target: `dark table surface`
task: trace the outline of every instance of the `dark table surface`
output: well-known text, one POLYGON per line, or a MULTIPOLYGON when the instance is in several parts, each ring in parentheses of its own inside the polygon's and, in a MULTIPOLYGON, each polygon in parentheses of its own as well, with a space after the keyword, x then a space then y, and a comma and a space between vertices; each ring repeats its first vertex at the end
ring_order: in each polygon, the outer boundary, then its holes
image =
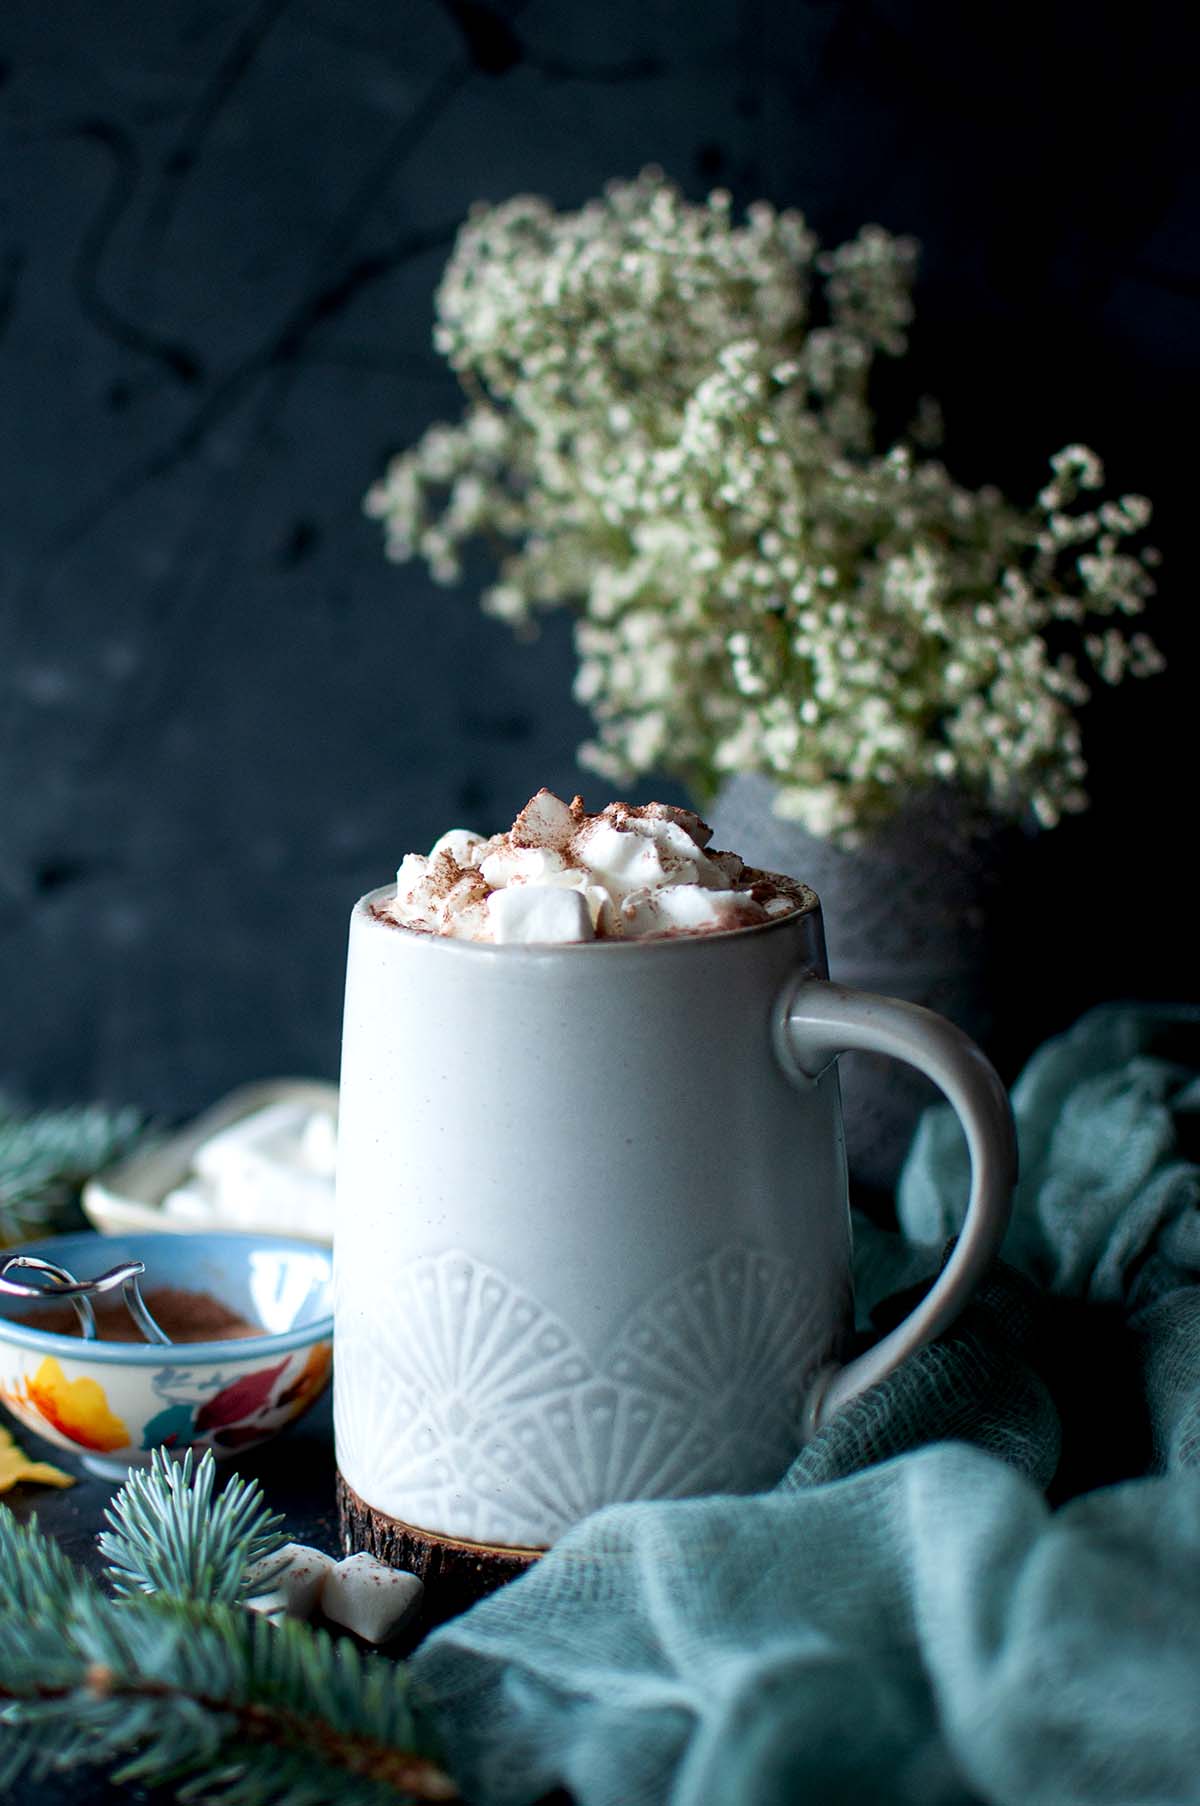
MULTIPOLYGON (((331 1396, 328 1391, 309 1413, 274 1440, 238 1458, 238 1472, 258 1480, 270 1507, 284 1515, 287 1533, 291 1539, 339 1556, 335 1502, 331 1396)), ((61 1490, 22 1484, 13 1489, 0 1503, 22 1521, 36 1515, 41 1528, 53 1536, 73 1559, 97 1573, 102 1567, 95 1540, 103 1526, 103 1513, 120 1483, 95 1477, 65 1453, 47 1447, 21 1425, 10 1424, 19 1443, 32 1457, 49 1459, 78 1477, 75 1486, 61 1490)), ((115 1787, 79 1771, 33 1785, 25 1783, 11 1796, 23 1806, 126 1806, 135 1801, 163 1802, 172 1792, 115 1787)), ((402 1654, 419 1640, 423 1630, 419 1619, 403 1642, 388 1653, 402 1654)))

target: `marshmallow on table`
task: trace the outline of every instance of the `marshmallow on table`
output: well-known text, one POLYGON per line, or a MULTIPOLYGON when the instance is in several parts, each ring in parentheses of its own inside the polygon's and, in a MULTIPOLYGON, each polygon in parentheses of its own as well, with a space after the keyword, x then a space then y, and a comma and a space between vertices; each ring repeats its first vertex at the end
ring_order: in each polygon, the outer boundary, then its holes
POLYGON ((588 898, 578 889, 522 883, 494 891, 487 900, 487 912, 493 940, 497 943, 565 943, 591 941, 595 936, 588 898))
POLYGON ((424 1591, 423 1583, 411 1572, 392 1569, 364 1551, 335 1563, 329 1556, 309 1546, 289 1542, 277 1556, 267 1558, 250 1568, 247 1578, 251 1587, 260 1576, 266 1589, 246 1599, 247 1607, 276 1621, 283 1617, 310 1618, 318 1606, 325 1617, 367 1642, 382 1644, 393 1638, 420 1605, 424 1591))
POLYGON ((328 1577, 335 1565, 329 1556, 311 1547, 289 1542, 279 1553, 252 1565, 247 1575, 247 1582, 252 1588, 260 1578, 267 1589, 246 1599, 249 1609, 273 1617, 282 1615, 307 1619, 315 1609, 328 1577))
POLYGON ((379 1644, 389 1641, 418 1608, 424 1592, 422 1581, 415 1574, 390 1568, 365 1551, 338 1562, 325 1578, 320 1601, 323 1615, 368 1642, 379 1644))

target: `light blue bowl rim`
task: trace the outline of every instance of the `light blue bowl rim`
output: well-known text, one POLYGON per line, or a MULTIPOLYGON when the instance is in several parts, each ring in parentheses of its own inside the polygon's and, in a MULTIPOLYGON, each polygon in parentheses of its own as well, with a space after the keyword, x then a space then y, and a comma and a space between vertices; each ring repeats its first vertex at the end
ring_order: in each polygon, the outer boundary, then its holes
MULTIPOLYGON (((44 1331, 16 1322, 0 1312, 0 1341, 47 1354, 64 1355, 74 1360, 135 1367, 211 1364, 291 1352, 322 1340, 333 1340, 333 1312, 285 1332, 252 1337, 165 1345, 145 1343, 109 1343, 44 1331)), ((253 1248, 274 1252, 323 1256, 332 1275, 332 1251, 302 1238, 249 1233, 196 1231, 182 1235, 151 1231, 109 1237, 90 1230, 4 1248, 4 1257, 15 1253, 30 1254, 72 1269, 71 1249, 139 1248, 148 1241, 188 1245, 218 1254, 223 1247, 242 1255, 253 1248)), ((113 1258, 100 1267, 115 1265, 122 1256, 114 1252, 113 1258)))

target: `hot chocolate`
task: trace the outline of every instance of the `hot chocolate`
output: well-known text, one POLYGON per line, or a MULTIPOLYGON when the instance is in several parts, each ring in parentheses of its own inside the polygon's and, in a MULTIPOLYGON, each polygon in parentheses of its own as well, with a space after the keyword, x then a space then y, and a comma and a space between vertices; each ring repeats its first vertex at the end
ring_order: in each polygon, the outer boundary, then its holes
POLYGON ((399 866, 395 898, 374 904, 377 917, 420 932, 493 943, 571 943, 703 935, 766 923, 811 905, 812 893, 793 878, 748 867, 737 854, 710 848, 711 829, 691 810, 654 802, 638 806, 616 801, 591 814, 577 795, 569 804, 543 788, 520 811, 511 829, 488 838, 461 828, 443 834, 426 855, 409 853, 399 866))
MULTIPOLYGON (((146 1307, 172 1343, 186 1343, 235 1340, 261 1336, 266 1332, 262 1325, 249 1322, 238 1312, 207 1293, 174 1287, 161 1287, 145 1293, 146 1307)), ((98 1297, 93 1303, 97 1341, 135 1343, 146 1339, 120 1297, 98 1297)), ((18 1317, 16 1321, 50 1334, 82 1336, 78 1315, 70 1303, 54 1303, 18 1317)))

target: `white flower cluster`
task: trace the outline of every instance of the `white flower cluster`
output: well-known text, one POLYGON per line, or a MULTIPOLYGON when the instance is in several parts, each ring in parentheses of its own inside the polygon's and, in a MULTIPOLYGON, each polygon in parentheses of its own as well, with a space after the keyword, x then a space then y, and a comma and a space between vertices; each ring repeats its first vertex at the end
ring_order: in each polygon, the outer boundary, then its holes
POLYGON ((849 842, 930 782, 958 782, 1006 812, 1032 810, 1044 825, 1087 805, 1077 710, 1090 694, 1085 671, 1109 683, 1162 668, 1151 640, 1116 623, 1140 613, 1153 589, 1150 552, 1127 548, 1150 519, 1141 497, 1090 505, 1104 471, 1084 447, 1063 450, 1034 508, 1019 511, 993 489, 966 490, 912 441, 877 450, 867 391, 875 356, 904 354, 916 247, 875 228, 823 254, 799 215, 757 204, 739 225, 724 192, 694 206, 653 169, 572 214, 527 197, 472 211, 439 289, 436 343, 459 375, 470 402, 459 426, 437 425, 370 490, 366 509, 384 522, 390 557, 422 556, 440 581, 457 579, 463 545, 479 536, 500 549, 500 570, 483 606, 520 627, 541 608, 567 604, 577 610, 578 693, 599 724, 585 760, 622 783, 651 769, 674 771, 705 797, 728 771, 763 771, 778 782, 778 808, 818 833, 849 842))

